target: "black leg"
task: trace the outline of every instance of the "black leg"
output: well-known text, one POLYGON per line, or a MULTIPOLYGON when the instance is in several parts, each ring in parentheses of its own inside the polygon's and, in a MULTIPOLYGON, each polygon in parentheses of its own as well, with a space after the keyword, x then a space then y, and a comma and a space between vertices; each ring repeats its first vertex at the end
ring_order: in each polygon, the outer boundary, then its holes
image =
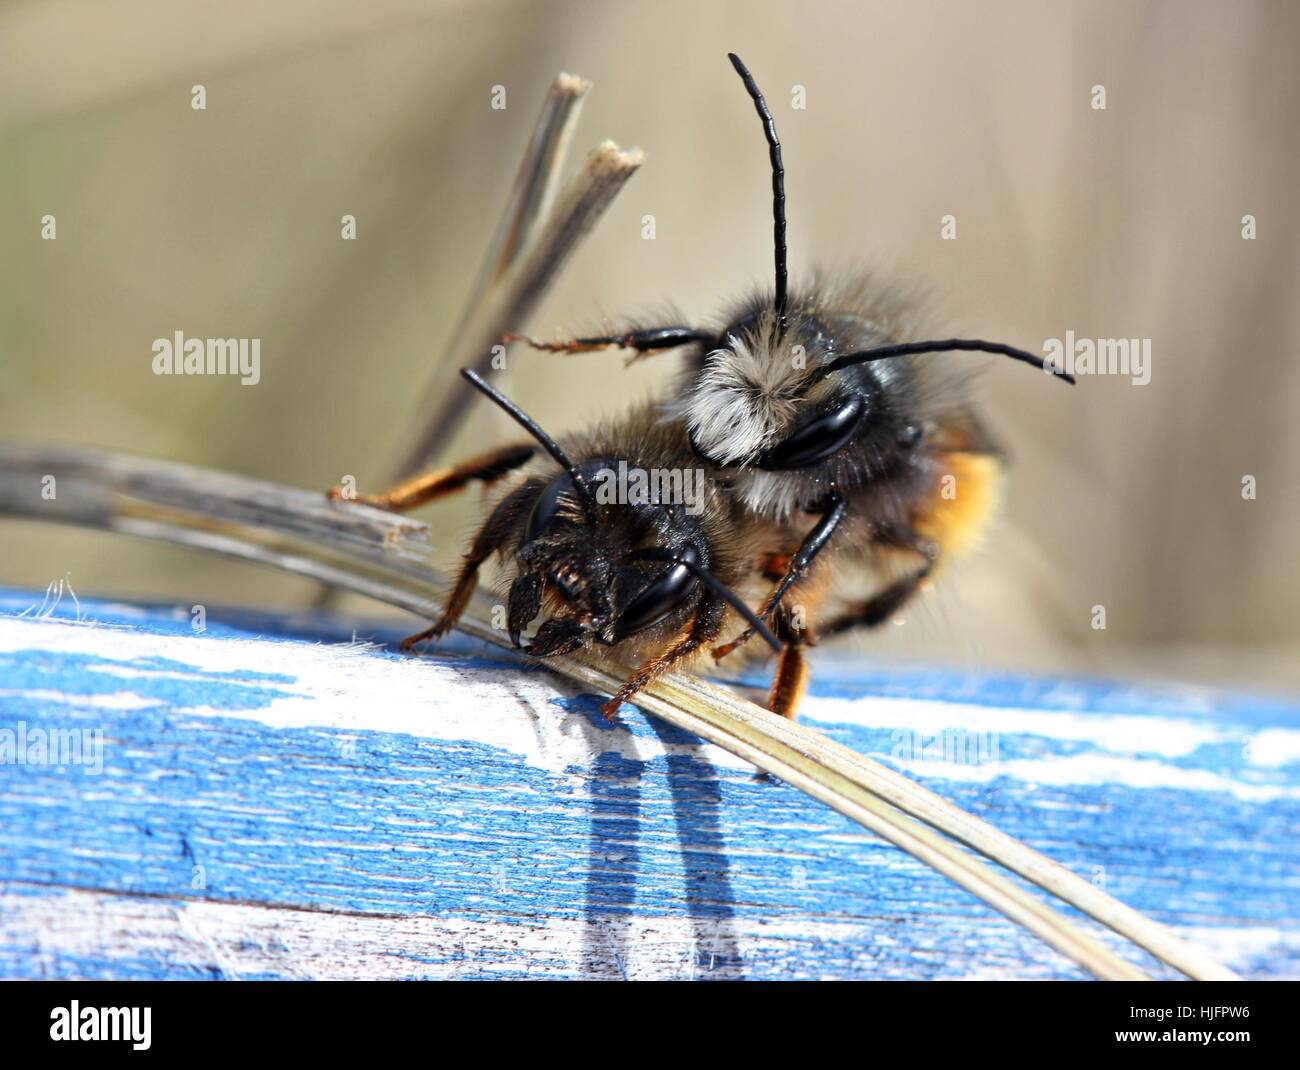
POLYGON ((938 546, 931 541, 918 539, 911 545, 925 559, 922 567, 890 585, 855 608, 829 621, 818 628, 818 636, 822 639, 860 628, 871 629, 888 621, 907 603, 914 597, 935 566, 939 553, 938 546))
MULTIPOLYGON (((826 510, 791 558, 784 574, 758 613, 759 618, 766 620, 775 611, 781 600, 793 584, 804 575, 820 552, 824 549, 841 522, 847 510, 847 502, 837 493, 832 493, 827 502, 826 510)), ((715 658, 722 658, 747 641, 753 634, 752 627, 742 632, 738 637, 714 651, 715 658)))
POLYGON ((521 341, 538 350, 571 354, 610 348, 634 349, 639 356, 654 351, 669 350, 692 344, 712 341, 715 337, 714 332, 683 326, 668 326, 632 330, 618 334, 546 342, 510 332, 504 336, 504 341, 521 341))
POLYGON ((551 618, 540 626, 526 652, 535 657, 547 657, 568 654, 582 646, 584 639, 584 634, 581 627, 576 621, 565 618, 551 618))
POLYGON ((534 572, 528 572, 516 577, 509 588, 507 625, 512 644, 516 648, 521 647, 520 638, 523 631, 537 615, 541 606, 543 585, 540 576, 534 572))

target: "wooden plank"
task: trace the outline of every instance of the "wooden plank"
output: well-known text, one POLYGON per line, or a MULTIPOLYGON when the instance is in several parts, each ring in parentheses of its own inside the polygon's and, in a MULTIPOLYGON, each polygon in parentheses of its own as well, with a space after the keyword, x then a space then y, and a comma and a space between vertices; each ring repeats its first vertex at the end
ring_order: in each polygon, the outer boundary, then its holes
MULTIPOLYGON (((81 603, 82 621, 66 599, 48 618, 16 617, 41 599, 10 591, 0 606, 0 756, 8 733, 77 729, 88 748, 75 765, 0 763, 0 975, 12 977, 1078 977, 1076 968, 942 878, 830 811, 699 740, 633 713, 611 728, 598 714, 599 699, 481 645, 458 640, 429 658, 411 659, 327 623, 290 626, 269 616, 209 610, 206 632, 195 635, 188 608, 81 603)), ((1159 689, 930 670, 898 671, 827 659, 816 674, 805 717, 851 747, 887 761, 1181 931, 1250 977, 1300 976, 1297 888, 1300 812, 1300 711, 1283 701, 1183 688, 1159 689)))

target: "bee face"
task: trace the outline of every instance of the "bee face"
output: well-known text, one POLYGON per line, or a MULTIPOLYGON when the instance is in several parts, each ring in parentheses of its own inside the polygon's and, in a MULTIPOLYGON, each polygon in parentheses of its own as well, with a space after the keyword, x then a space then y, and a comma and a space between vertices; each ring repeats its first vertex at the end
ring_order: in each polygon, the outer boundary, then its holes
POLYGON ((795 429, 802 411, 825 400, 832 388, 818 380, 814 371, 827 349, 824 333, 817 322, 805 318, 781 336, 775 314, 767 309, 742 319, 721 333, 716 346, 703 354, 696 367, 692 368, 679 396, 676 413, 686 425, 692 447, 698 456, 720 467, 751 467, 795 429))
MULTIPOLYGON (((509 627, 513 641, 520 646, 522 632, 541 612, 547 615, 528 649, 538 657, 568 652, 591 641, 612 646, 659 626, 671 630, 684 622, 697 603, 701 584, 688 566, 708 565, 707 537, 685 512, 656 506, 600 505, 592 515, 584 511, 569 475, 560 475, 537 489, 522 539, 514 555, 518 571, 509 594, 509 627), (653 560, 653 554, 669 554, 683 563, 653 560)), ((617 465, 601 459, 577 466, 583 476, 617 465)))
POLYGON ((782 332, 774 312, 765 309, 746 317, 722 332, 717 346, 702 356, 679 392, 674 412, 686 425, 695 454, 724 470, 744 498, 789 497, 776 489, 795 485, 814 497, 829 486, 851 486, 891 465, 917 441, 917 426, 906 418, 911 390, 910 375, 906 368, 847 368, 827 375, 827 365, 842 353, 885 336, 861 319, 794 311, 782 332))

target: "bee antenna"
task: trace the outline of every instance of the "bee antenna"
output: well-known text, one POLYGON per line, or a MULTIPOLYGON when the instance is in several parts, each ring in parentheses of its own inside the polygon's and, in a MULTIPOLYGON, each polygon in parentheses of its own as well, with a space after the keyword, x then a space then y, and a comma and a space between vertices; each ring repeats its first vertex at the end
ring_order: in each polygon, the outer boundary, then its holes
POLYGON ((590 518, 593 510, 593 501, 584 477, 554 439, 549 436, 531 417, 474 371, 470 369, 461 369, 461 375, 508 414, 527 431, 568 474, 580 499, 583 508, 590 518))
POLYGON ((663 547, 649 547, 636 552, 633 556, 637 558, 660 561, 684 567, 705 584, 716 594, 735 609, 775 652, 780 653, 784 647, 758 615, 751 610, 738 595, 716 578, 702 563, 663 547))
POLYGON ((787 318, 788 286, 784 169, 781 148, 772 114, 761 91, 749 70, 736 54, 728 53, 729 60, 741 78, 762 122, 769 149, 772 174, 774 232, 775 288, 775 306, 779 319, 780 328, 784 330, 787 318))
POLYGON ((1026 363, 1045 371, 1071 384, 1075 383, 1074 376, 1062 369, 1050 365, 1040 356, 1011 346, 974 339, 949 339, 906 343, 884 346, 845 354, 822 366, 820 372, 824 376, 847 367, 897 357, 938 352, 956 351, 979 352, 1001 355, 1026 363))

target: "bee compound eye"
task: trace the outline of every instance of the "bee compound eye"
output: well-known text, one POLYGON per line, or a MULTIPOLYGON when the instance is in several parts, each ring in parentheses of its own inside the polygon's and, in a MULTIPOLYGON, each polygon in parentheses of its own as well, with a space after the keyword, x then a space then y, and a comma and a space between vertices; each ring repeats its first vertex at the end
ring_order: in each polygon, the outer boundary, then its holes
MULTIPOLYGON (((624 608, 615 625, 615 639, 621 639, 653 625, 668 615, 697 589, 699 582, 685 564, 671 563, 654 577, 624 608)), ((686 545, 678 556, 697 565, 700 557, 694 546, 686 545)))
POLYGON ((532 542, 549 527, 560 508, 560 497, 564 492, 572 490, 572 481, 567 475, 552 481, 538 498, 528 516, 523 543, 527 544, 532 542))
POLYGON ((763 470, 783 470, 809 467, 821 462, 845 446, 855 435, 865 407, 863 396, 855 394, 838 407, 823 413, 800 426, 785 439, 763 453, 755 464, 763 470))
MULTIPOLYGON (((523 541, 524 545, 530 543, 547 530, 561 509, 563 497, 567 495, 570 502, 577 502, 579 498, 572 479, 568 474, 561 474, 551 481, 537 498, 528 516, 523 541)), ((610 462, 603 460, 591 460, 577 466, 578 473, 585 482, 597 479, 602 471, 610 467, 610 462)))

